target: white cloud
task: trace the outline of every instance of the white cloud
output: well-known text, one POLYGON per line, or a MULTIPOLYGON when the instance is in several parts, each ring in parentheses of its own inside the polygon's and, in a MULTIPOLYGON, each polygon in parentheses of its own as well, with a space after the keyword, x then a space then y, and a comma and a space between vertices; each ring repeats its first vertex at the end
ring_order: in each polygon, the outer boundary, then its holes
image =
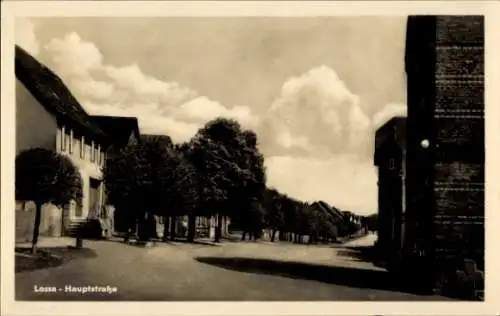
POLYGON ((190 123, 177 120, 170 117, 156 115, 158 112, 158 108, 156 104, 142 104, 132 108, 126 107, 124 108, 117 104, 103 104, 85 103, 84 108, 90 113, 94 115, 107 115, 129 117, 134 117, 138 118, 140 131, 144 134, 169 135, 174 142, 182 142, 189 141, 203 124, 190 123))
POLYGON ((198 97, 179 106, 179 107, 175 114, 179 117, 190 120, 191 119, 203 121, 205 122, 218 117, 225 117, 234 119, 247 128, 255 126, 258 118, 254 116, 249 108, 245 106, 237 106, 230 108, 225 107, 221 103, 211 100, 206 97, 198 97))
POLYGON ((92 70, 100 70, 103 66, 103 57, 98 48, 93 43, 84 41, 80 37, 76 32, 66 34, 63 38, 54 38, 44 47, 50 54, 52 60, 57 68, 58 74, 65 78, 70 78, 74 76, 79 77, 87 78, 92 70))
POLYGON ((35 31, 35 25, 33 21, 28 18, 24 17, 17 17, 15 20, 15 43, 24 49, 31 54, 35 56, 39 54, 40 50, 40 44, 36 36, 35 31))
MULTIPOLYGON (((279 126, 275 132, 275 137, 278 144, 286 148, 300 147, 317 156, 319 150, 333 153, 354 152, 365 143, 370 126, 370 120, 363 112, 359 106, 359 98, 349 90, 333 69, 326 66, 322 66, 312 69, 300 76, 289 78, 282 87, 281 94, 271 106, 267 124, 279 126)), ((269 129, 265 132, 270 133, 269 129)))
POLYGON ((127 66, 123 67, 105 66, 104 71, 116 85, 119 88, 132 91, 139 95, 149 95, 164 96, 172 93, 181 92, 191 95, 196 94, 188 89, 182 89, 178 84, 165 82, 144 74, 137 64, 127 66))
POLYGON ((74 89, 74 93, 78 95, 83 95, 93 100, 110 100, 116 92, 116 90, 113 84, 108 82, 95 80, 92 78, 82 78, 76 77, 71 80, 74 89))
POLYGON ((120 67, 105 64, 101 52, 93 43, 84 40, 75 32, 67 34, 61 38, 54 38, 44 47, 50 57, 51 66, 63 79, 78 99, 91 114, 133 116, 138 118, 142 133, 168 134, 176 141, 188 141, 204 123, 211 119, 222 116, 237 119, 244 127, 254 127, 259 120, 248 107, 242 106, 227 107, 204 96, 199 96, 197 92, 173 82, 166 82, 144 73, 137 64, 120 67))
POLYGON ((259 146, 266 156, 269 184, 299 199, 312 200, 321 199, 339 207, 363 214, 376 213, 377 178, 371 162, 371 152, 375 128, 389 116, 400 113, 406 107, 395 104, 388 105, 370 120, 359 106, 359 97, 350 90, 333 69, 325 66, 316 67, 303 74, 287 79, 283 85, 279 96, 271 105, 268 112, 258 116, 248 107, 239 105, 228 107, 179 84, 175 82, 167 82, 145 74, 137 64, 121 67, 105 64, 101 53, 93 43, 85 41, 75 33, 70 33, 61 38, 54 39, 44 47, 51 57, 54 70, 62 77, 86 109, 92 114, 138 117, 141 133, 170 135, 175 142, 188 141, 206 121, 220 116, 237 119, 244 127, 255 129, 259 139, 259 146))
POLYGON ((387 104, 384 108, 375 114, 372 121, 373 121, 373 126, 374 130, 378 129, 381 126, 387 122, 392 118, 399 116, 406 117, 407 115, 407 106, 403 104, 387 104))

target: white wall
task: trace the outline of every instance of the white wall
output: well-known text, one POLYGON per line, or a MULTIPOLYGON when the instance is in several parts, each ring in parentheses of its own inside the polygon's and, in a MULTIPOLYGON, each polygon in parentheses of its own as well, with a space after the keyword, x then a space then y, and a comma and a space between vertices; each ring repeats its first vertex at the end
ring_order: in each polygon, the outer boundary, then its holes
POLYGON ((17 78, 16 80, 16 155, 23 150, 37 147, 52 150, 56 150, 56 139, 57 123, 55 117, 50 114, 33 96, 17 78))
MULTIPOLYGON (((62 127, 57 129, 57 151, 62 154, 70 158, 70 159, 80 171, 83 186, 82 189, 82 208, 83 210, 81 216, 77 216, 76 211, 76 205, 72 204, 70 208, 70 218, 86 218, 89 214, 90 201, 89 197, 90 183, 90 177, 101 181, 103 178, 102 168, 105 159, 102 159, 101 152, 99 144, 95 143, 92 146, 92 140, 84 136, 75 135, 70 127, 62 127), (91 159, 92 152, 92 148, 96 148, 98 151, 94 160, 91 159), (71 149, 69 144, 70 140, 72 142, 71 149), (63 139, 65 139, 65 143, 63 145, 63 139), (82 149, 82 141, 84 145, 82 149), (62 137, 68 135, 64 138, 62 137)), ((100 190, 101 201, 102 201, 103 191, 103 185, 101 185, 100 190)))

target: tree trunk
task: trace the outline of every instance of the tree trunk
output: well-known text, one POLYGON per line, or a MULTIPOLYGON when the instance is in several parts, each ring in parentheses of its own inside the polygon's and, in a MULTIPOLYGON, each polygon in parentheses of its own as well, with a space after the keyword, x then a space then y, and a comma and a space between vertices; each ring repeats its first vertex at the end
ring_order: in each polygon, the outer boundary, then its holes
POLYGON ((169 217, 165 216, 163 216, 164 225, 163 226, 163 233, 162 240, 163 242, 167 242, 168 238, 169 228, 169 217))
POLYGON ((215 232, 215 236, 214 241, 216 242, 220 242, 221 236, 221 231, 222 225, 221 227, 221 222, 219 214, 216 214, 216 221, 215 232))
POLYGON ((227 216, 222 216, 221 219, 221 238, 223 237, 227 237, 227 216))
POLYGON ((261 238, 260 237, 259 231, 255 231, 253 235, 253 240, 256 241, 261 238))
POLYGON ((274 229, 273 228, 271 238, 271 242, 274 242, 275 240, 276 232, 278 232, 274 229))
POLYGON ((150 224, 149 213, 145 213, 141 215, 141 216, 138 223, 138 227, 137 231, 138 239, 142 242, 147 242, 150 240, 151 234, 150 224))
POLYGON ((173 241, 175 240, 176 236, 176 217, 174 216, 172 216, 170 220, 170 240, 173 241))
POLYGON ((192 214, 191 213, 188 217, 188 237, 187 235, 188 242, 193 243, 195 238, 196 232, 196 216, 192 214))
POLYGON ((32 245, 32 254, 36 254, 37 250, 37 246, 39 234, 39 228, 41 220, 41 213, 42 203, 38 202, 36 202, 36 210, 34 226, 33 232, 32 245))
POLYGON ((131 230, 132 224, 132 220, 128 217, 131 215, 127 215, 127 219, 126 217, 124 220, 122 216, 122 228, 126 229, 125 230, 124 235, 124 243, 128 243, 130 239, 131 230), (123 227, 124 226, 126 227, 123 227))
POLYGON ((242 236, 241 240, 243 241, 247 238, 246 237, 247 232, 245 231, 242 232, 242 236))
POLYGON ((151 214, 148 223, 149 223, 148 226, 150 229, 151 234, 151 238, 156 239, 154 240, 158 239, 157 222, 155 215, 151 214))
POLYGON ((81 227, 77 227, 76 234, 76 239, 75 246, 78 250, 79 249, 83 248, 83 238, 82 233, 83 235, 82 229, 81 227))
POLYGON ((136 230, 137 241, 141 241, 140 242, 144 241, 145 237, 144 234, 145 222, 144 215, 138 219, 136 227, 137 227, 136 230))

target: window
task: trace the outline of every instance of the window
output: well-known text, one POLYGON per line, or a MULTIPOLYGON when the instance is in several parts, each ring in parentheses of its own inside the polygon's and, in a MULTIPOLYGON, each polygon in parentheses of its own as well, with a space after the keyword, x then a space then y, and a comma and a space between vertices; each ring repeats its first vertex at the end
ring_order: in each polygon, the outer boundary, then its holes
POLYGON ((61 127, 61 151, 65 151, 66 150, 66 146, 65 139, 66 141, 65 135, 66 135, 65 131, 65 127, 63 127, 65 126, 61 127))
POLYGON ((84 216, 83 215, 83 205, 82 207, 81 203, 75 203, 75 216, 78 217, 84 216))
POLYGON ((75 137, 74 140, 74 150, 75 154, 80 155, 82 154, 80 152, 81 146, 80 138, 75 137))
POLYGON ((69 134, 68 133, 64 133, 64 140, 63 147, 63 151, 70 150, 70 145, 71 139, 69 134))
POLYGON ((100 149, 100 145, 97 145, 97 149, 95 150, 96 152, 96 157, 95 159, 98 165, 100 165, 101 161, 100 149))
POLYGON ((91 142, 90 156, 91 162, 94 162, 95 160, 95 148, 94 141, 91 142))
POLYGON ((70 130, 68 148, 69 148, 69 152, 70 154, 73 153, 73 140, 74 142, 73 132, 74 131, 70 130))
POLYGON ((80 156, 83 160, 85 157, 85 139, 83 135, 80 141, 80 156))
POLYGON ((100 157, 101 155, 100 161, 100 165, 103 166, 104 166, 105 160, 105 153, 102 151, 101 150, 100 157))
POLYGON ((92 159, 91 154, 92 156, 92 152, 91 147, 88 143, 87 145, 86 143, 85 148, 86 153, 85 154, 87 158, 88 156, 88 159, 92 159))

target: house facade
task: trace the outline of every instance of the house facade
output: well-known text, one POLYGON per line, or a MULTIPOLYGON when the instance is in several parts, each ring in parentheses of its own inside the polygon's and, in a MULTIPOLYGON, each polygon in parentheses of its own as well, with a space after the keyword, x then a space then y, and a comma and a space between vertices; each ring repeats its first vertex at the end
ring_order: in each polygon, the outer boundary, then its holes
MULTIPOLYGON (((78 169, 82 180, 82 201, 73 201, 61 208, 54 205, 44 205, 42 209, 42 215, 40 227, 40 235, 57 236, 69 234, 80 224, 84 222, 89 218, 100 218, 105 208, 105 193, 103 181, 103 170, 108 149, 113 145, 113 138, 105 132, 99 122, 85 111, 58 76, 34 58, 21 48, 16 46, 15 57, 16 89, 16 155, 25 150, 32 148, 41 148, 52 150, 68 157, 78 169)), ((32 225, 34 214, 34 205, 29 201, 17 201, 16 206, 16 240, 31 240, 32 225)))
MULTIPOLYGON (((374 162, 378 169, 378 206, 377 227, 378 237, 377 244, 379 248, 384 256, 398 256, 403 246, 405 202, 406 156, 406 118, 402 117, 395 117, 379 128, 376 133, 374 162)), ((388 259, 398 259, 396 258, 385 258, 388 259)))

